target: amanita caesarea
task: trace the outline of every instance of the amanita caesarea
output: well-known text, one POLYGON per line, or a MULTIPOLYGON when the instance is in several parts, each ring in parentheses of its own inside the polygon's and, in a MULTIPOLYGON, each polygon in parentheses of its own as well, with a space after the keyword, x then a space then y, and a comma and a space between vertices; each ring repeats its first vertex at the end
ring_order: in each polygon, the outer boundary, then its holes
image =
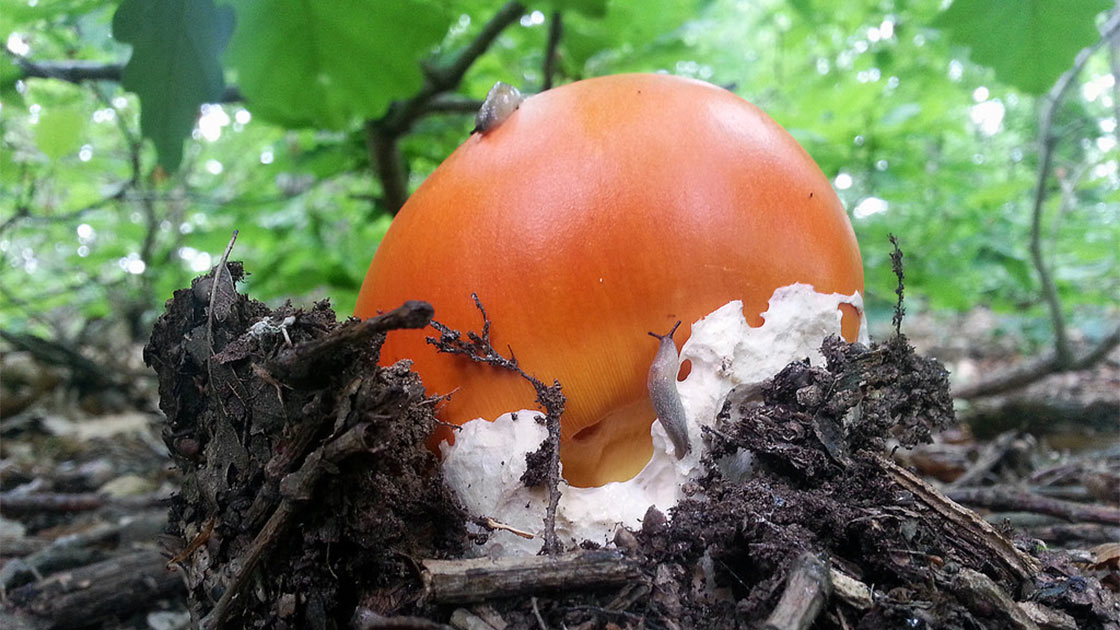
MULTIPOLYGON (((354 314, 365 318, 414 298, 432 302, 438 321, 458 330, 477 330, 482 322, 471 295, 476 292, 489 314, 494 348, 513 351, 523 369, 545 382, 561 381, 568 402, 562 421, 561 458, 569 507, 579 492, 616 493, 646 477, 687 474, 701 455, 699 428, 715 412, 690 408, 697 400, 688 383, 723 381, 717 391, 741 378, 764 379, 760 366, 781 367, 816 350, 826 333, 839 333, 852 342, 861 334, 863 274, 859 250, 849 220, 826 177, 793 138, 763 112, 727 90, 702 82, 664 75, 619 75, 576 82, 523 99, 511 89, 497 85, 478 117, 478 129, 422 184, 398 214, 374 256, 354 314), (692 372, 678 384, 691 448, 678 459, 669 443, 669 462, 658 462, 660 428, 650 396, 651 366, 659 357, 664 382, 666 343, 683 348, 692 372), (721 363, 714 376, 698 369, 720 352, 754 364, 735 377, 721 363), (738 336, 703 344, 696 341, 704 317, 707 325, 733 329, 738 336), (762 348, 802 335, 812 338, 794 348, 762 348), (665 332, 682 320, 671 341, 658 343, 646 334, 665 332)), ((464 427, 457 435, 442 427, 431 440, 444 443, 448 477, 490 474, 480 485, 499 486, 496 469, 513 467, 522 456, 513 450, 482 455, 487 447, 517 449, 523 440, 540 442, 537 422, 498 420, 504 413, 534 409, 534 389, 518 375, 438 352, 424 340, 432 331, 400 331, 388 336, 380 357, 384 364, 410 358, 429 392, 453 395, 437 412, 441 420, 464 427), (461 466, 468 452, 494 461, 461 466)), ((505 513, 487 513, 505 523, 505 513)))

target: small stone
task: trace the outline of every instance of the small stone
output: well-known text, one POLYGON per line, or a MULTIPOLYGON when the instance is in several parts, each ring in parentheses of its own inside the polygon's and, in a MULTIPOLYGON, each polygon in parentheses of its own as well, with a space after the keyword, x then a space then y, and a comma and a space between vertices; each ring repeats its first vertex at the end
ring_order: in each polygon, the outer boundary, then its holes
POLYGON ((614 538, 614 545, 619 549, 631 554, 638 549, 638 542, 633 532, 624 527, 620 527, 615 533, 614 538))
POLYGON ((822 394, 819 386, 814 384, 803 387, 796 391, 796 399, 798 404, 806 408, 816 408, 821 404, 822 394))
POLYGON ((668 523, 665 514, 659 510, 654 506, 650 506, 647 510, 642 521, 642 532, 647 535, 657 535, 665 531, 668 523))

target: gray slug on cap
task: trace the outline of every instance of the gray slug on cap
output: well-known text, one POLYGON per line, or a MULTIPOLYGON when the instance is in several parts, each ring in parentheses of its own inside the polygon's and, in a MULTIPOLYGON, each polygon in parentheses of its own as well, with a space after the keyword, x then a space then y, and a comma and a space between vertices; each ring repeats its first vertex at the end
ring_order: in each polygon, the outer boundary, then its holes
POLYGON ((520 105, 524 99, 517 88, 508 84, 498 81, 490 90, 476 117, 474 132, 486 133, 504 122, 520 105))
POLYGON ((651 365, 647 381, 651 401, 658 418, 674 446, 676 458, 681 459, 690 451, 686 421, 686 414, 677 389, 677 376, 679 368, 679 358, 673 338, 674 333, 682 322, 678 321, 666 335, 659 335, 652 332, 648 334, 660 340, 660 346, 651 365))

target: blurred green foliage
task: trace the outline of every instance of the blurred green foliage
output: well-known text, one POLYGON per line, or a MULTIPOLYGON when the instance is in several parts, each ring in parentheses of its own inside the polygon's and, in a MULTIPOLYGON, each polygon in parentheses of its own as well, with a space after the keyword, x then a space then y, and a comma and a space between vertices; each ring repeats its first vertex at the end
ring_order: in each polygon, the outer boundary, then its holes
MULTIPOLYGON (((302 301, 329 296, 343 315, 351 309, 372 253, 391 220, 367 145, 367 121, 382 118, 467 48, 502 4, 486 0, 433 0, 297 2, 286 0, 44 1, 0 0, 0 30, 8 48, 0 60, 0 327, 66 336, 99 319, 124 321, 139 338, 170 293, 216 262, 234 228, 242 230, 233 258, 246 261, 254 297, 302 301), (122 82, 26 78, 28 64, 51 61, 78 67, 125 63, 122 82)), ((905 251, 910 306, 964 310, 980 305, 1020 316, 1024 329, 1046 331, 1046 314, 1028 251, 1031 206, 1038 169, 1040 95, 1071 65, 1078 50, 1096 41, 1108 0, 1033 1, 1024 15, 1011 0, 956 0, 946 9, 919 1, 733 0, 558 0, 533 3, 474 62, 453 95, 461 102, 481 99, 498 79, 533 93, 542 85, 549 28, 558 14, 563 18, 555 82, 620 72, 668 72, 723 84, 761 107, 793 133, 830 177, 851 214, 865 257, 869 311, 887 319, 895 282, 889 269, 887 233, 899 234, 905 251)), ((1047 182, 1043 242, 1071 321, 1091 333, 1114 313, 1120 237, 1120 175, 1117 164, 1117 59, 1103 50, 1092 57, 1056 119, 1056 169, 1047 182)), ((461 105, 421 115, 399 142, 409 186, 413 189, 469 134, 474 117, 461 105)))

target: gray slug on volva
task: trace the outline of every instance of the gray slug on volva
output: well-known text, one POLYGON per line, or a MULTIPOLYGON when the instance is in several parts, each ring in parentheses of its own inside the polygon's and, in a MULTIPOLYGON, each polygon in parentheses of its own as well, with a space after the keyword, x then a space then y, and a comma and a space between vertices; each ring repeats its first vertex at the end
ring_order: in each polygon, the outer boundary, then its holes
POLYGON ((500 125, 516 111, 524 99, 517 88, 499 81, 490 90, 484 102, 476 115, 475 128, 473 132, 479 132, 484 134, 500 125))
POLYGON ((690 451, 686 421, 686 414, 677 389, 677 377, 679 369, 679 359, 673 336, 681 322, 679 320, 666 335, 659 335, 652 332, 648 334, 660 340, 660 345, 649 371, 647 382, 651 401, 658 418, 674 446, 676 458, 681 459, 690 451))

